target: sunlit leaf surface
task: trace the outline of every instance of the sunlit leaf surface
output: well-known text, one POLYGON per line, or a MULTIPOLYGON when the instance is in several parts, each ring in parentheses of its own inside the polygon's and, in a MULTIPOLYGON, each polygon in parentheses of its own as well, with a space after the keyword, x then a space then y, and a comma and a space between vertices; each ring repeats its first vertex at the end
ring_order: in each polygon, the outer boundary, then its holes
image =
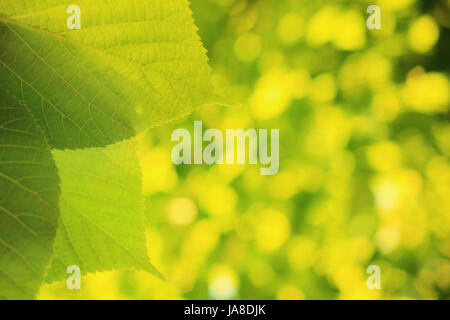
POLYGON ((186 0, 76 1, 70 4, 63 0, 55 1, 18 1, 0 0, 0 87, 8 90, 27 105, 48 137, 51 147, 67 148, 103 146, 132 136, 136 130, 150 127, 187 114, 200 105, 210 102, 213 98, 205 52, 200 41, 186 0), (81 13, 81 30, 69 30, 65 24, 70 15, 65 12, 69 5, 78 5, 81 13))
POLYGON ((61 181, 61 198, 60 205, 61 215, 54 248, 55 252, 47 280, 52 281, 65 279, 67 267, 73 265, 79 266, 82 274, 122 268, 138 269, 158 273, 149 262, 146 247, 141 176, 132 141, 125 141, 105 148, 99 148, 70 151, 54 151, 53 154, 60 173, 61 181))

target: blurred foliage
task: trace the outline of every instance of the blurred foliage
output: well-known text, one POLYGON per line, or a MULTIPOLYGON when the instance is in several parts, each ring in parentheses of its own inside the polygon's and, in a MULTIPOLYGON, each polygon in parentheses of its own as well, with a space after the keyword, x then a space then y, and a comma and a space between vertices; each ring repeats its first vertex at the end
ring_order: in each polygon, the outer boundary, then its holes
POLYGON ((193 0, 192 7, 201 36, 208 51, 216 88, 234 101, 243 102, 241 107, 206 107, 186 119, 150 131, 141 138, 150 258, 168 279, 163 281, 142 272, 122 271, 98 274, 84 278, 81 292, 69 292, 63 283, 43 287, 39 298, 197 299, 327 299, 450 298, 450 134, 449 113, 450 1, 385 0, 381 1, 221 0, 193 0), (178 127, 192 129, 193 120, 201 120, 211 128, 280 128, 280 172, 274 176, 260 176, 258 166, 173 166, 170 159, 171 132, 178 127), (366 286, 366 267, 373 264, 381 266, 382 290, 369 290, 366 286), (375 3, 381 7, 381 30, 368 31, 366 8, 375 3))

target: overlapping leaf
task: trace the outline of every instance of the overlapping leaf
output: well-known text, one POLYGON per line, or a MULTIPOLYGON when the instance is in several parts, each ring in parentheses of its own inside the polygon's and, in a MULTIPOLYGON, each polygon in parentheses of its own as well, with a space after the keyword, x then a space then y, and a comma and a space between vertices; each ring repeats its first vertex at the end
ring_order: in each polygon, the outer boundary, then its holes
POLYGON ((0 243, 0 299, 27 299, 34 298, 41 284, 52 253, 52 248, 57 226, 59 190, 59 181, 56 167, 45 139, 26 109, 10 95, 0 89, 0 243))
POLYGON ((41 126, 47 133, 51 145, 60 148, 70 148, 106 145, 133 135, 134 131, 185 115, 198 106, 211 101, 213 97, 205 51, 196 33, 187 0, 135 0, 123 1, 101 0, 87 0, 68 2, 64 0, 32 1, 20 1, 0 0, 0 87, 6 88, 26 103, 41 126), (68 30, 66 26, 66 8, 71 4, 81 7, 82 30, 68 30))
POLYGON ((82 274, 119 268, 132 268, 157 273, 150 263, 147 255, 144 226, 142 185, 139 165, 134 150, 133 143, 125 141, 108 147, 82 150, 70 150, 53 152, 61 177, 61 200, 60 204, 61 216, 54 247, 55 253, 48 276, 48 282, 67 278, 66 270, 69 265, 79 265, 82 274))

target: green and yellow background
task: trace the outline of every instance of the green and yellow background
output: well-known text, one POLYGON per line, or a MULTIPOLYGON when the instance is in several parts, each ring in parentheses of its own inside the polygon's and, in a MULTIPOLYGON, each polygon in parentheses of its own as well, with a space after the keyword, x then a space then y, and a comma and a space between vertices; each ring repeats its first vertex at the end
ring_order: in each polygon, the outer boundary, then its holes
POLYGON ((382 0, 378 1, 286 0, 192 0, 192 8, 201 38, 208 51, 215 87, 230 99, 241 103, 240 107, 207 106, 187 118, 148 131, 139 137, 146 203, 148 250, 152 262, 167 277, 164 281, 144 272, 117 271, 94 274, 82 278, 82 290, 69 291, 64 282, 42 286, 39 299, 446 299, 450 298, 450 136, 449 109, 450 1, 382 0), (280 172, 273 176, 260 176, 258 166, 243 165, 197 166, 174 166, 171 161, 171 132, 177 128, 192 129, 194 120, 202 120, 206 128, 280 128, 280 172), (381 30, 368 30, 366 8, 373 3, 381 7, 381 30), (366 269, 370 264, 381 267, 381 290, 368 290, 366 269))

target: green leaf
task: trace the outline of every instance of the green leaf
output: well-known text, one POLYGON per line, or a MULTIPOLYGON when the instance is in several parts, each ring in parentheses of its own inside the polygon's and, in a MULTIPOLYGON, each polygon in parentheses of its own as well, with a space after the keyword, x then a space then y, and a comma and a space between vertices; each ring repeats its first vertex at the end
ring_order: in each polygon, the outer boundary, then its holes
POLYGON ((66 270, 69 265, 78 265, 83 274, 122 268, 138 269, 159 274, 150 263, 147 255, 144 222, 142 185, 139 164, 135 154, 134 143, 127 141, 103 148, 79 150, 54 151, 53 154, 61 176, 61 198, 60 205, 61 215, 54 247, 55 255, 52 262, 47 281, 51 282, 67 278, 66 270))
POLYGON ((187 0, 118 0, 74 1, 69 3, 65 0, 39 1, 20 1, 0 0, 0 87, 6 89, 25 102, 47 135, 51 145, 60 148, 103 146, 130 137, 137 131, 186 115, 200 105, 211 102, 214 98, 206 56, 193 21, 187 0), (81 30, 67 30, 66 21, 71 16, 65 12, 69 5, 78 5, 81 10, 81 30))
POLYGON ((59 190, 59 180, 56 167, 48 146, 41 132, 27 110, 10 95, 0 89, 0 243, 0 299, 30 299, 36 296, 48 266, 52 253, 52 248, 57 227, 59 190))

